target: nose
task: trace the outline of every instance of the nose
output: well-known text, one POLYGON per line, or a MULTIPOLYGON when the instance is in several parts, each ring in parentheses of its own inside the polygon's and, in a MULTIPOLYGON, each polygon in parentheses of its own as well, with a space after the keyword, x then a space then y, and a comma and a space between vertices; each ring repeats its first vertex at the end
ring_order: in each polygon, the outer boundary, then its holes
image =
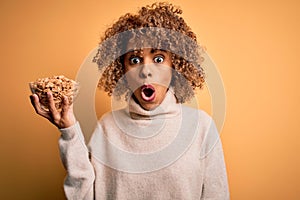
POLYGON ((144 60, 144 62, 142 66, 141 67, 140 72, 139 74, 141 78, 147 78, 152 77, 152 71, 151 67, 152 61, 151 59, 145 57, 144 60))
POLYGON ((143 64, 145 65, 141 66, 140 72, 139 74, 141 78, 147 78, 152 77, 151 66, 148 64, 143 64))

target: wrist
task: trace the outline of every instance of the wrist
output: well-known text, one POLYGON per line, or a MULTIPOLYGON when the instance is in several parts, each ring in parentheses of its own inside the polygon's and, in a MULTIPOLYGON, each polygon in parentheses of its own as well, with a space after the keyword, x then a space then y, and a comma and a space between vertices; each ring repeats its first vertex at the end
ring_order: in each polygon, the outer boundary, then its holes
POLYGON ((65 128, 59 128, 59 130, 61 133, 61 138, 65 140, 70 140, 74 138, 76 134, 76 133, 79 129, 80 131, 79 122, 76 121, 75 124, 72 125, 72 126, 65 128))
POLYGON ((74 117, 73 119, 67 120, 63 120, 58 124, 57 125, 58 128, 61 129, 65 129, 71 127, 76 123, 76 119, 74 117))

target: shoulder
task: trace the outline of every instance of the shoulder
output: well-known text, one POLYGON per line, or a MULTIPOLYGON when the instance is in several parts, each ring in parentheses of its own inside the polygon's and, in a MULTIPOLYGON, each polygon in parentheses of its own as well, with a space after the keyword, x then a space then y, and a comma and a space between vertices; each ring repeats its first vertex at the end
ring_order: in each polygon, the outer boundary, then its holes
POLYGON ((198 136, 200 140, 200 143, 203 144, 203 142, 208 143, 209 143, 208 146, 214 146, 215 142, 218 140, 219 134, 216 126, 212 117, 204 111, 186 106, 182 106, 182 112, 183 110, 182 119, 185 127, 186 126, 191 127, 191 129, 189 129, 199 134, 198 136))
POLYGON ((128 117, 128 112, 126 112, 126 108, 122 108, 124 109, 114 110, 116 111, 110 111, 106 113, 104 113, 100 119, 99 118, 98 123, 102 124, 105 123, 112 122, 115 118, 124 117, 128 117))
POLYGON ((105 132, 112 132, 119 131, 120 129, 120 127, 125 127, 130 117, 126 108, 125 108, 117 110, 108 112, 103 115, 98 121, 98 127, 102 127, 100 128, 105 132))
POLYGON ((101 141, 103 136, 107 137, 109 135, 111 136, 112 133, 115 133, 119 131, 120 123, 120 118, 123 118, 126 114, 126 110, 124 109, 119 109, 121 110, 111 111, 106 113, 102 115, 103 116, 99 119, 97 124, 92 135, 92 137, 90 141, 90 146, 93 142, 94 141, 101 141))
POLYGON ((190 120, 194 120, 197 121, 199 126, 210 126, 211 123, 213 123, 213 119, 212 118, 208 113, 203 110, 194 108, 184 105, 182 105, 182 115, 183 119, 186 118, 190 120))

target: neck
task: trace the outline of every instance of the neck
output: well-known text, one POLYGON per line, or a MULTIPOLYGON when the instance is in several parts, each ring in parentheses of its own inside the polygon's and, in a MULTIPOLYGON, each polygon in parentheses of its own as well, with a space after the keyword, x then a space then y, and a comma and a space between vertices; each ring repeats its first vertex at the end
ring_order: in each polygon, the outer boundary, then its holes
POLYGON ((149 110, 144 109, 138 102, 134 96, 129 100, 128 109, 128 111, 132 119, 145 119, 166 118, 171 117, 180 113, 180 104, 176 104, 176 99, 173 93, 169 89, 169 91, 167 91, 166 95, 163 101, 153 109, 149 110))

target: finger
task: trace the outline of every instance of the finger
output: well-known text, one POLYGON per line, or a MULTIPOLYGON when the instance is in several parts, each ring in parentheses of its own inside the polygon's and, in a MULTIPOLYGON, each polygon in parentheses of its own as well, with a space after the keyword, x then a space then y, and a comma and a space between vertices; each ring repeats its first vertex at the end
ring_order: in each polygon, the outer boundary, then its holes
POLYGON ((31 104, 32 104, 34 108, 36 113, 42 116, 47 118, 48 119, 50 118, 49 113, 48 113, 41 108, 41 105, 39 101, 39 97, 35 94, 31 95, 30 96, 31 104))
POLYGON ((67 97, 65 96, 63 96, 62 109, 62 118, 66 118, 68 114, 68 112, 70 108, 69 101, 67 97))
POLYGON ((50 113, 54 121, 57 120, 59 120, 60 116, 60 115, 55 106, 55 104, 52 93, 51 92, 47 92, 47 96, 48 100, 49 108, 50 113))
POLYGON ((39 97, 35 94, 34 94, 30 96, 31 103, 33 106, 36 112, 39 113, 42 111, 40 106, 39 97))
POLYGON ((69 99, 65 96, 63 97, 62 108, 62 114, 61 112, 62 117, 62 119, 61 117, 64 127, 69 127, 73 125, 76 121, 73 111, 73 104, 71 104, 69 103, 69 99))
POLYGON ((41 110, 39 109, 40 107, 39 99, 37 95, 35 94, 31 95, 30 96, 31 104, 32 104, 36 112, 36 113, 40 113, 41 110))

